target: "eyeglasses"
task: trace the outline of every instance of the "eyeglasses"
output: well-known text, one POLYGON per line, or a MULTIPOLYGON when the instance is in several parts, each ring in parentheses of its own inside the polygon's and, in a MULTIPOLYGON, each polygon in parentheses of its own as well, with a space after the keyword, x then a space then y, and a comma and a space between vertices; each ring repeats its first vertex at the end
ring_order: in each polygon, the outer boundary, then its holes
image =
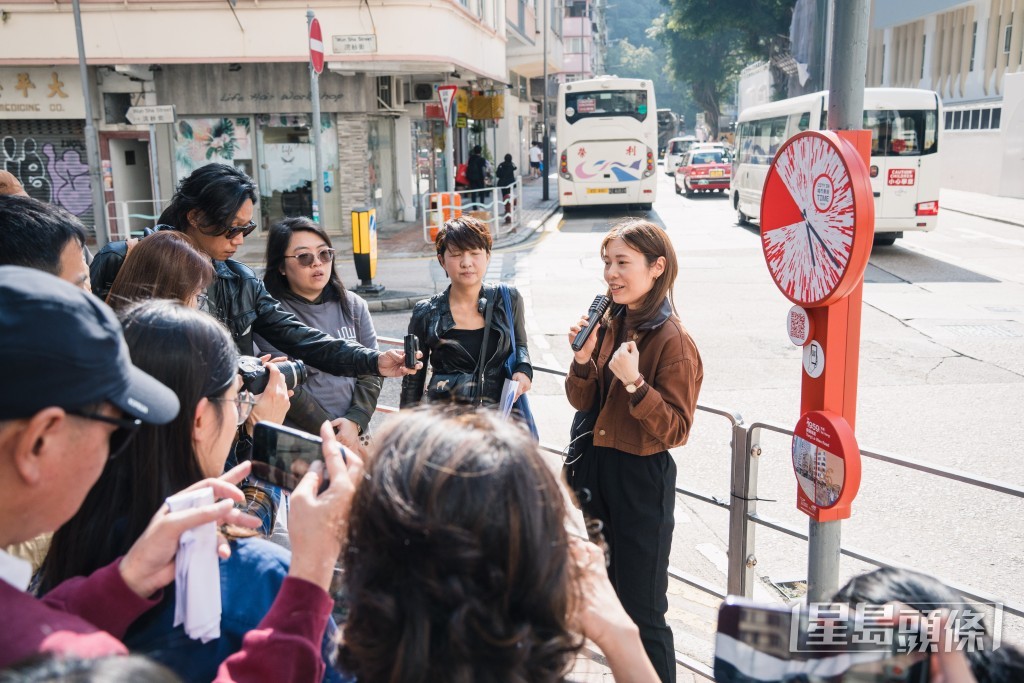
POLYGON ((231 399, 221 397, 217 398, 210 398, 210 401, 235 403, 237 412, 237 425, 243 425, 252 412, 257 400, 250 392, 243 390, 238 392, 235 398, 231 399))
POLYGON ((239 235, 246 237, 254 231, 256 227, 255 221, 251 221, 243 226, 229 226, 222 229, 222 231, 217 233, 218 236, 223 236, 230 241, 239 235))
POLYGON ((336 251, 332 248, 321 249, 315 256, 312 252, 305 252, 294 255, 287 255, 283 258, 295 258, 299 265, 303 267, 310 267, 314 265, 315 259, 319 259, 319 263, 326 264, 332 262, 334 259, 336 251))
POLYGON ((116 418, 98 414, 67 410, 66 413, 77 417, 115 425, 119 428, 111 433, 109 440, 109 452, 108 459, 113 459, 120 455, 131 441, 143 423, 140 419, 132 419, 116 418))

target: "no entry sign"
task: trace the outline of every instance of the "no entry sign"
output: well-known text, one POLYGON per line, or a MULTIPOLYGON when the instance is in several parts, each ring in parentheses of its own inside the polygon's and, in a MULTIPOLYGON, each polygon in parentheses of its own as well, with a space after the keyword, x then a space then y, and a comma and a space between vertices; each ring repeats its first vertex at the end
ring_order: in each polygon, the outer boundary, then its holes
POLYGON ((321 29, 317 18, 313 18, 310 24, 309 31, 309 40, 310 62, 312 67, 317 74, 321 74, 324 67, 324 47, 321 29))

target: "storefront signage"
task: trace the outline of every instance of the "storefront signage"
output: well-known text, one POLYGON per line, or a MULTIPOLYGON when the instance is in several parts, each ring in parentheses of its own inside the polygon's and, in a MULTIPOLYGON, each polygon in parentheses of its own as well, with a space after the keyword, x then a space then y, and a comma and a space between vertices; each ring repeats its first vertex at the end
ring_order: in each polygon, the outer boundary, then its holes
MULTIPOLYGON (((222 116, 239 115, 309 113, 311 108, 310 91, 296 86, 309 80, 307 62, 242 64, 240 69, 233 71, 226 65, 164 65, 161 77, 156 81, 157 101, 175 103, 177 116, 218 114, 222 116)), ((342 77, 332 73, 325 73, 319 80, 321 112, 325 113, 340 112, 347 113, 357 111, 364 106, 362 88, 357 79, 342 77)))
POLYGON ((84 99, 77 67, 0 67, 0 119, 84 119, 84 99))
POLYGON ((334 54, 364 54, 377 52, 377 39, 375 34, 359 34, 355 35, 332 35, 333 48, 334 54))

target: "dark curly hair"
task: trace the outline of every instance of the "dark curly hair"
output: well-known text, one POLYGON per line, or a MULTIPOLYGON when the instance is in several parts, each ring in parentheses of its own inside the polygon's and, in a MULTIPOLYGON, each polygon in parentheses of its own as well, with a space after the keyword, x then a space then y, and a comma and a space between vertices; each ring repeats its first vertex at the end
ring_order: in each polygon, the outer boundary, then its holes
POLYGON ((493 683, 562 681, 583 641, 569 631, 568 616, 579 598, 565 527, 566 511, 557 481, 528 433, 490 411, 425 406, 401 413, 387 423, 375 441, 375 451, 353 501, 345 557, 345 593, 351 600, 338 662, 362 683, 409 683, 418 682, 493 683))
POLYGON ((255 184, 249 176, 231 165, 219 163, 211 163, 194 169, 191 174, 180 181, 170 203, 164 210, 158 220, 159 224, 184 232, 193 227, 207 235, 219 235, 226 229, 247 199, 257 204, 258 198, 255 184))

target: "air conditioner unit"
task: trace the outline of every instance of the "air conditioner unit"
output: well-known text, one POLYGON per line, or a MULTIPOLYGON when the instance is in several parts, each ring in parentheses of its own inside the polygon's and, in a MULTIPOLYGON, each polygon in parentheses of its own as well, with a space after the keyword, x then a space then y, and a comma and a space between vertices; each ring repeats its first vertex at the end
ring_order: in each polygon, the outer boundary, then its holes
POLYGON ((400 110, 404 107, 402 85, 402 79, 395 76, 379 76, 376 80, 377 109, 380 111, 395 111, 400 110))
POLYGON ((409 101, 415 103, 420 102, 432 102, 437 101, 436 90, 438 83, 410 83, 410 96, 409 101))

